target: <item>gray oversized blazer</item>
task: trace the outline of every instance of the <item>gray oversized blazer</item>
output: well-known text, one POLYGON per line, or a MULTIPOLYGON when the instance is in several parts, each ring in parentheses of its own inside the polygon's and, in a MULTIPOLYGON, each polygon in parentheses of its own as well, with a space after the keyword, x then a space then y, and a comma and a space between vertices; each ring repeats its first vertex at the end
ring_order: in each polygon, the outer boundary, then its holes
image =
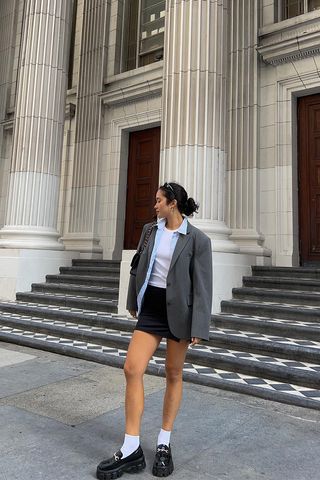
MULTIPOLYGON (((181 339, 188 339, 195 337, 207 340, 209 336, 209 330, 212 300, 212 252, 210 239, 201 231, 188 222, 186 235, 180 234, 174 251, 168 273, 166 295, 169 330, 177 337, 181 339)), ((145 280, 154 244, 157 226, 155 225, 149 239, 148 244, 141 255, 136 276, 130 275, 127 302, 127 309, 137 311, 137 296, 145 280)), ((138 248, 143 244, 144 238, 150 224, 144 225, 138 248)))

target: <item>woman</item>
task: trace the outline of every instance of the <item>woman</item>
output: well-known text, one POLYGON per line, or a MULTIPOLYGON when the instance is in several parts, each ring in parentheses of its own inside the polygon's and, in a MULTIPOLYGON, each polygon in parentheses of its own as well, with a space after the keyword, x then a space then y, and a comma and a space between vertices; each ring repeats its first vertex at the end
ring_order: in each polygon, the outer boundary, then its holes
POLYGON ((144 403, 143 376, 149 361, 163 337, 167 339, 166 362, 166 388, 163 407, 162 427, 159 434, 153 469, 153 475, 162 477, 170 475, 174 469, 170 445, 170 436, 179 407, 182 395, 182 371, 188 346, 198 344, 202 338, 208 340, 212 297, 212 256, 210 239, 202 232, 188 222, 187 217, 197 211, 198 206, 193 199, 188 197, 184 188, 178 184, 171 182, 160 187, 156 194, 156 203, 154 207, 158 218, 158 223, 144 225, 138 249, 146 243, 137 268, 136 276, 131 275, 128 293, 127 308, 132 316, 138 319, 129 347, 124 369, 127 384, 125 401, 126 429, 124 442, 120 450, 109 459, 100 463, 97 469, 97 477, 102 480, 120 477, 125 472, 137 472, 145 468, 145 459, 140 444, 139 432, 144 403))

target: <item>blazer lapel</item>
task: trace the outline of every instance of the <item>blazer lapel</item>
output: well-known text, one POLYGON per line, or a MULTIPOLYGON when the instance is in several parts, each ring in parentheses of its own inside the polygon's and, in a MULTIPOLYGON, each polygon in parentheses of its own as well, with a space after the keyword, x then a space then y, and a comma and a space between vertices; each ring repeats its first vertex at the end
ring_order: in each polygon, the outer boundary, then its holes
POLYGON ((175 248, 173 254, 169 270, 170 271, 173 267, 181 253, 189 241, 191 237, 189 234, 190 233, 188 230, 186 235, 183 234, 179 234, 179 237, 175 248))

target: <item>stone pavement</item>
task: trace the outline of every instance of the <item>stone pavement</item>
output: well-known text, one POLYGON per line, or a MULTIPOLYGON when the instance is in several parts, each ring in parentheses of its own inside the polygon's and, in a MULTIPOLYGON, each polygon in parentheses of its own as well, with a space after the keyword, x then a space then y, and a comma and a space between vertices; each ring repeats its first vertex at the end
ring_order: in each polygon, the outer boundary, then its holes
MULTIPOLYGON (((121 445, 124 428, 124 378, 121 370, 82 360, 0 342, 0 480, 89 480, 95 478, 95 467, 99 461, 110 456, 121 445)), ((320 480, 320 412, 276 403, 230 392, 191 384, 185 384, 183 404, 176 422, 172 443, 175 467, 172 479, 259 480, 320 480)), ((145 376, 146 401, 141 435, 148 468, 142 473, 130 477, 127 473, 123 478, 142 480, 155 478, 151 473, 155 443, 161 423, 161 408, 164 389, 164 378, 145 376)))

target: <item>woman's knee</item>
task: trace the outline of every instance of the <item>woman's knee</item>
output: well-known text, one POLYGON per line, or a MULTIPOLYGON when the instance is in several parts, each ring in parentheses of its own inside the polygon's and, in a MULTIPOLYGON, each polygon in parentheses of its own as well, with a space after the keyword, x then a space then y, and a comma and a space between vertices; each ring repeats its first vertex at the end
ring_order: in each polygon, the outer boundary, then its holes
POLYGON ((124 365, 124 373, 127 380, 134 379, 142 379, 142 378, 144 374, 144 370, 138 365, 132 362, 128 361, 126 361, 124 365))
POLYGON ((182 368, 174 366, 168 365, 166 365, 166 377, 167 381, 174 382, 178 382, 182 381, 182 368))

